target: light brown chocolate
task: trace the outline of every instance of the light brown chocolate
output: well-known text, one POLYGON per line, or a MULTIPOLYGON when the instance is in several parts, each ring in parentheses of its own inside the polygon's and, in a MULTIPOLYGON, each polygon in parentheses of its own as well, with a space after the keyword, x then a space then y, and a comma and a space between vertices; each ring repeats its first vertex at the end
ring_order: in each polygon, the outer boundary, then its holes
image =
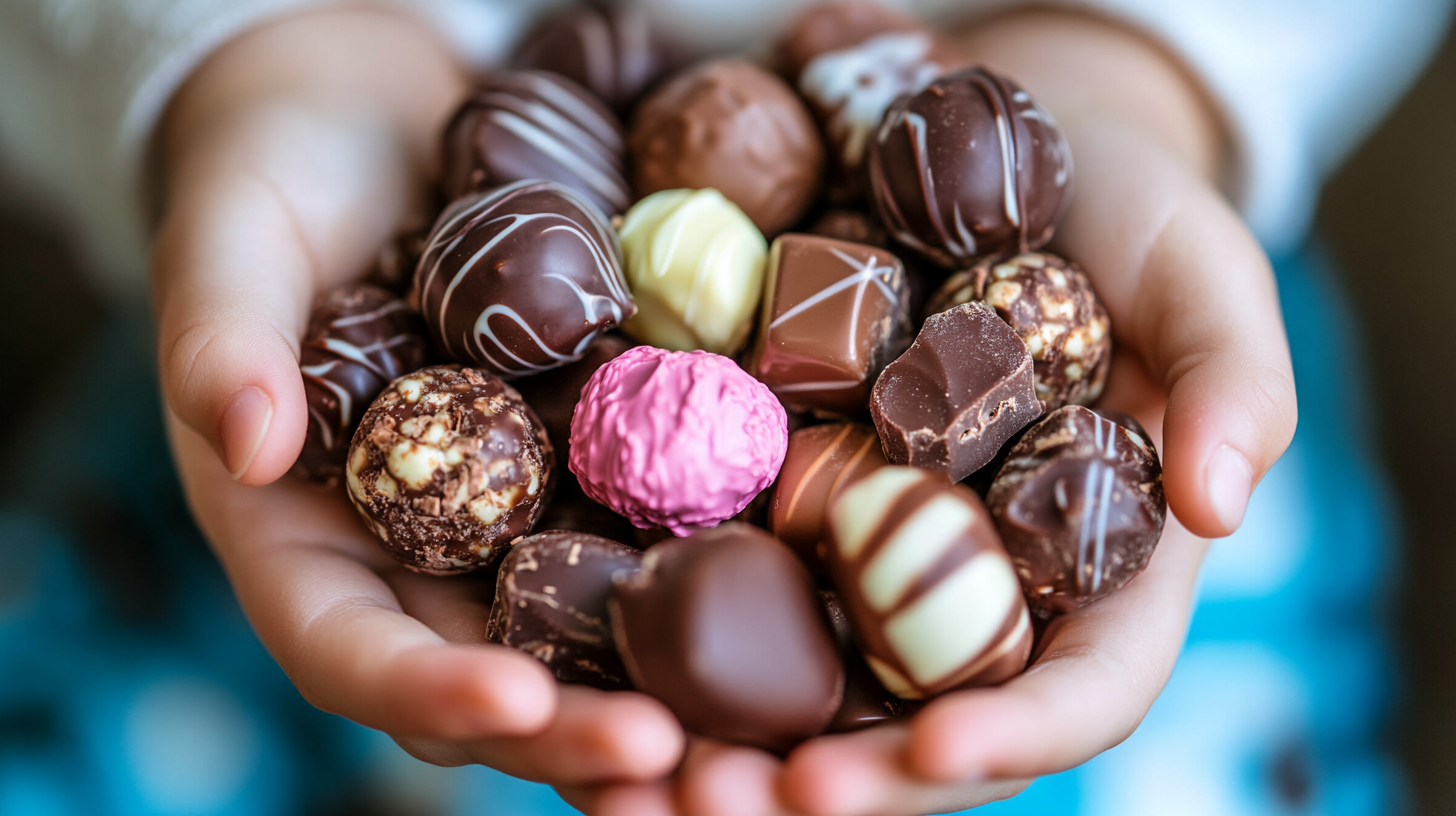
POLYGON ((780 540, 789 545, 816 574, 824 574, 825 544, 825 515, 832 500, 848 486, 887 464, 881 451, 879 441, 872 426, 852 423, 834 423, 803 428, 790 435, 786 457, 778 478, 770 506, 768 526, 780 540))

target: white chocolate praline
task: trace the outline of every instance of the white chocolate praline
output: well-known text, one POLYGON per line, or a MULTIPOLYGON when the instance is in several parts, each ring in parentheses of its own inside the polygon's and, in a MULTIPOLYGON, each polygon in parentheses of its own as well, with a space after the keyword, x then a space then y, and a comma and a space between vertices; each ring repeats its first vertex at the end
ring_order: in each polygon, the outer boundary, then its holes
POLYGON ((765 238, 739 208, 714 189, 659 191, 641 200, 628 211, 619 230, 627 282, 638 308, 637 314, 623 324, 623 329, 638 340, 662 348, 679 351, 702 350, 730 356, 742 349, 760 300, 768 248, 765 238))

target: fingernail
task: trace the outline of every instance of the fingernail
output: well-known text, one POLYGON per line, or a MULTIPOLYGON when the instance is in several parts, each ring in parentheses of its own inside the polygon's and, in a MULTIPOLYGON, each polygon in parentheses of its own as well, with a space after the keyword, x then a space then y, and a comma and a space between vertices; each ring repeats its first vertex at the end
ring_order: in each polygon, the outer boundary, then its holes
POLYGON ((271 401, 265 392, 256 387, 249 386, 241 389, 235 394, 224 413, 220 425, 220 440, 224 463, 234 479, 239 479, 247 472, 257 455, 271 423, 273 408, 271 401))
POLYGON ((1246 458, 1230 446, 1222 445, 1215 452, 1208 463, 1206 475, 1209 500, 1215 513, 1226 531, 1232 533, 1242 522, 1253 487, 1253 470, 1246 458))

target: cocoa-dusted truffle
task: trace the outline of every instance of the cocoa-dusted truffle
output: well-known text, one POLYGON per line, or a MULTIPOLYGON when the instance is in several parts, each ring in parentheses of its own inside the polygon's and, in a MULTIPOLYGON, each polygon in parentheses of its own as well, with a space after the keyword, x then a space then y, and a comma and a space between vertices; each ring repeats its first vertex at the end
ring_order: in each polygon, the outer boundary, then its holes
POLYGON ((923 699, 952 689, 1000 683, 1023 670, 1029 657, 1033 638, 1028 611, 1011 564, 984 505, 974 493, 916 468, 884 467, 843 491, 830 505, 828 516, 830 573, 868 664, 888 690, 905 699, 923 699))
POLYGON ((614 578, 637 572, 643 555, 639 551, 599 536, 555 529, 517 540, 501 565, 492 612, 486 629, 486 639, 525 651, 544 663, 561 682, 585 684, 608 690, 628 688, 630 684, 615 647, 608 617, 608 605, 614 578))
POLYGON ((578 192, 608 217, 625 211, 632 199, 624 175, 625 140, 616 116, 583 88, 564 77, 544 71, 497 71, 486 75, 477 89, 459 108, 445 130, 442 188, 449 201, 468 193, 526 179, 550 179, 578 192))
POLYGON ((415 287, 422 314, 438 348, 452 358, 509 377, 555 368, 580 359, 598 336, 632 316, 636 310, 622 273, 617 238, 598 210, 573 191, 554 182, 527 179, 457 200, 439 217, 418 268, 415 287))
POLYGON ((314 309, 299 354, 310 421, 304 445, 293 469, 294 474, 318 484, 333 485, 343 474, 349 442, 365 409, 390 381, 423 365, 427 351, 421 322, 405 303, 381 288, 367 284, 347 284, 330 291, 314 309))
POLYGON ((1011 437, 1042 414, 1044 408, 1035 396, 1033 360, 1026 346, 1010 327, 983 303, 972 301, 928 318, 910 348, 884 370, 872 390, 871 411, 887 459, 894 464, 906 464, 936 472, 950 482, 958 482, 990 462, 1011 437))
POLYGON ((1132 418, 1110 413, 1106 416, 1080 406, 1066 406, 1033 427, 1011 450, 986 499, 1033 610, 1044 617, 1071 611, 1120 589, 1145 568, 1160 538, 1167 513, 1158 455, 1145 431, 1132 418))
POLYGON ((970 68, 940 77, 919 93, 899 98, 887 111, 872 144, 867 166, 875 207, 893 238, 952 269, 985 257, 1002 257, 1037 248, 1049 240, 1070 199, 1072 172, 1070 149, 1050 114, 1010 79, 981 68, 970 68))
POLYGON ((1034 361, 1036 394, 1050 412, 1068 404, 1091 404, 1101 395, 1111 360, 1110 318, 1081 267, 1048 253, 1025 253, 1000 263, 985 262, 948 278, 925 309, 933 314, 976 299, 993 307, 1026 343, 1034 361))
POLYGON ((628 3, 601 4, 583 3, 549 17, 524 39, 512 61, 515 66, 555 72, 579 83, 620 114, 625 114, 643 93, 670 69, 673 58, 662 38, 657 35, 644 11, 628 3))
POLYGON ((648 549, 639 572, 617 583, 611 603, 611 616, 617 647, 635 687, 665 702, 689 732, 779 753, 825 730, 835 713, 843 695, 844 673, 833 634, 809 574, 788 549, 761 530, 742 523, 728 523, 685 539, 664 541, 648 549))
POLYGON ((537 417, 512 388, 490 373, 456 366, 434 366, 394 380, 368 409, 350 446, 346 477, 351 501, 390 554, 413 571, 435 574, 468 572, 495 563, 513 539, 529 532, 548 501, 555 463, 552 446, 537 417))
POLYGON ((697 65, 668 80, 644 100, 636 111, 629 133, 634 185, 639 196, 676 188, 714 188, 740 207, 761 231, 771 236, 787 228, 801 217, 817 193, 823 162, 823 148, 813 121, 793 91, 774 75, 744 60, 724 59, 697 65))

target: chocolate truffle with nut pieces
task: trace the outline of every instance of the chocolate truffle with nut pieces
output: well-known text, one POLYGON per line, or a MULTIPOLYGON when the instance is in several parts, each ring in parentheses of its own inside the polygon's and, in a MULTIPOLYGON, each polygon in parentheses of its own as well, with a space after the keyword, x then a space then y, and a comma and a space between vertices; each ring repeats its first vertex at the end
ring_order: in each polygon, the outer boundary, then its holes
POLYGON ((1132 418, 1110 412, 1105 415, 1080 406, 1065 406, 1034 426, 1013 446, 986 499, 1033 611, 1044 617, 1075 610, 1123 587, 1145 568, 1161 536, 1167 513, 1159 457, 1146 432, 1132 418))
POLYGON ((1025 342, 1034 360, 1036 394, 1050 412, 1069 404, 1089 405, 1100 398, 1110 366, 1112 341, 1110 319, 1083 269, 1050 253, 1024 253, 1003 262, 984 263, 950 276, 925 308, 931 314, 977 299, 994 308, 1025 342))
POLYGON ((947 483, 920 469, 888 466, 844 490, 828 508, 829 565, 839 597, 869 665, 888 690, 905 699, 925 699, 952 689, 997 684, 1024 670, 1032 648, 1033 630, 1017 577, 985 506, 970 489, 947 483))
POLYGON ((539 419, 513 388, 489 373, 457 366, 433 366, 393 381, 368 409, 351 444, 346 474, 349 497, 371 531, 394 558, 415 572, 443 575, 473 571, 496 563, 514 539, 530 532, 549 499, 555 466, 553 449, 539 419))

